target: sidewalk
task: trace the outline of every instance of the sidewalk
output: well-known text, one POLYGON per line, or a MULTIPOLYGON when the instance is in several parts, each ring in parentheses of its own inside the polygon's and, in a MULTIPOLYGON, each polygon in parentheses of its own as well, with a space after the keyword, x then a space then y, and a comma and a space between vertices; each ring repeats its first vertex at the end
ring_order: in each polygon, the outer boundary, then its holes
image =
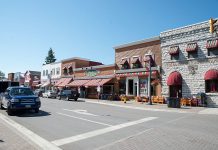
POLYGON ((0 118, 0 150, 37 150, 38 148, 32 144, 26 139, 25 139, 17 132, 0 118))
POLYGON ((154 103, 151 105, 150 105, 147 103, 137 102, 134 100, 127 101, 125 104, 123 101, 112 101, 108 100, 94 99, 81 99, 83 100, 92 103, 96 103, 108 105, 120 107, 123 107, 132 109, 136 109, 152 111, 172 112, 185 113, 198 113, 203 110, 207 109, 207 107, 195 107, 185 106, 181 106, 181 108, 168 108, 167 104, 162 104, 154 103))

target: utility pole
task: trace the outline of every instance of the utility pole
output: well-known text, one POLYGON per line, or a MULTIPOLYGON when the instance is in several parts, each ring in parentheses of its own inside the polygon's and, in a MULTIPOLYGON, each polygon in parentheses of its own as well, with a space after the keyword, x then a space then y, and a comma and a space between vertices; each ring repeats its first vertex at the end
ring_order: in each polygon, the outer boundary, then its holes
POLYGON ((148 92, 149 104, 152 105, 151 94, 151 63, 152 59, 151 55, 148 55, 149 59, 149 70, 148 83, 148 92))

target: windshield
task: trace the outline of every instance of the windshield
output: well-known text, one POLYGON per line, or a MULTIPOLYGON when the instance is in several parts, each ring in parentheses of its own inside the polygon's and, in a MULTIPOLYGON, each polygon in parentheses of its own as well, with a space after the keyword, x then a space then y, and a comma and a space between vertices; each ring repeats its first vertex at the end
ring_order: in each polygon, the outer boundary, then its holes
POLYGON ((15 96, 21 96, 34 95, 34 94, 31 89, 27 88, 13 88, 12 90, 11 88, 10 95, 15 96))

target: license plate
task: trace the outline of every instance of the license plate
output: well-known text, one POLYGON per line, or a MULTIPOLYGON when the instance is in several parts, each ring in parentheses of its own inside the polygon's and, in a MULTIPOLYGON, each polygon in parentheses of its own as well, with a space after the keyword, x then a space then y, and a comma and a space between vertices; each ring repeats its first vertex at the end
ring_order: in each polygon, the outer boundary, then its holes
POLYGON ((31 105, 25 105, 26 108, 31 108, 31 105))

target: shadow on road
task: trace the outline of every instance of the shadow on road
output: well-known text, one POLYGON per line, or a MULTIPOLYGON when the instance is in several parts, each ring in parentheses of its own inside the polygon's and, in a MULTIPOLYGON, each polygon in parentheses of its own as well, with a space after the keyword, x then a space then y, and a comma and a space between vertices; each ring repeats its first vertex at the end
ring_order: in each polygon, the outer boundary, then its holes
POLYGON ((37 112, 36 114, 35 111, 31 110, 26 110, 22 111, 19 111, 14 114, 15 116, 22 117, 35 117, 48 116, 52 114, 50 112, 42 111, 44 110, 39 110, 38 114, 37 112))

